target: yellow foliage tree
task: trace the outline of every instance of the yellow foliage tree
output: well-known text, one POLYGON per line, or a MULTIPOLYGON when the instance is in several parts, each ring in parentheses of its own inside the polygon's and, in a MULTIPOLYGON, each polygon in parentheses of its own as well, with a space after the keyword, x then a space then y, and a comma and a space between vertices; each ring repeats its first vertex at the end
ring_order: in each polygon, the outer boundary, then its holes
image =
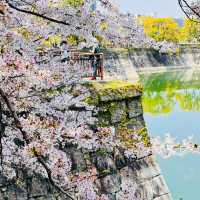
POLYGON ((200 40, 200 24, 196 22, 189 20, 190 19, 185 19, 184 22, 184 24, 181 30, 181 41, 184 42, 199 42, 200 40))
POLYGON ((139 19, 139 20, 144 26, 144 30, 147 35, 157 41, 163 41, 165 40, 171 42, 175 42, 175 43, 179 42, 180 34, 180 28, 179 26, 174 19, 169 17, 167 18, 157 18, 149 16, 141 16, 139 19))

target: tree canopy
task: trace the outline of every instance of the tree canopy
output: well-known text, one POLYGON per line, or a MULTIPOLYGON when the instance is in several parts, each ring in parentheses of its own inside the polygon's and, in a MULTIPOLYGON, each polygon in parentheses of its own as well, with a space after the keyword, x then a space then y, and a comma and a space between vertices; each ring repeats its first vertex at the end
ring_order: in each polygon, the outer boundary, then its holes
POLYGON ((180 29, 180 28, 174 19, 169 17, 167 18, 157 18, 149 16, 142 16, 139 18, 144 26, 144 30, 147 35, 157 41, 164 41, 173 42, 177 43, 179 41, 180 29))

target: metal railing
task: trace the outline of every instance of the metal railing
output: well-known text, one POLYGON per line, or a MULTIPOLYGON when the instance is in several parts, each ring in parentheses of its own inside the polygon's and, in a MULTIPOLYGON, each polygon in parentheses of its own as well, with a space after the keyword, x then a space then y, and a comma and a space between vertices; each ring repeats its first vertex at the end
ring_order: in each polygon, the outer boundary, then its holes
MULTIPOLYGON (((57 51, 51 51, 50 55, 51 55, 52 58, 58 57, 61 61, 61 62, 65 62, 67 64, 76 64, 80 65, 82 73, 82 77, 84 78, 93 76, 93 72, 92 61, 97 65, 97 77, 100 77, 102 81, 104 76, 103 72, 104 58, 104 54, 102 53, 96 53, 76 52, 78 51, 70 52, 66 52, 69 54, 65 57, 66 56, 63 56, 64 51, 59 50, 57 51)), ((39 64, 49 62, 45 59, 45 55, 46 55, 49 53, 47 52, 42 51, 35 60, 39 64), (44 55, 44 59, 43 57, 44 55)))
POLYGON ((95 63, 97 66, 97 77, 100 77, 102 81, 104 76, 103 72, 104 72, 103 68, 104 61, 104 57, 103 53, 90 53, 76 52, 72 54, 72 55, 69 59, 69 60, 79 64, 81 66, 83 73, 83 77, 92 77, 93 75, 93 71, 92 62, 96 62, 95 63))

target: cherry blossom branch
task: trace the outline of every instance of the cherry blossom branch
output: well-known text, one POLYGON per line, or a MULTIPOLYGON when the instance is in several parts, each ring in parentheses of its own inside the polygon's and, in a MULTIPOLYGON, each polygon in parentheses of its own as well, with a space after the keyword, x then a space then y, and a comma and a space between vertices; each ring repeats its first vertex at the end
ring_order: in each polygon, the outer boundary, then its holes
MULTIPOLYGON (((23 138, 27 145, 30 143, 30 142, 27 135, 28 135, 23 129, 23 128, 13 108, 7 96, 1 88, 0 89, 0 95, 6 104, 10 112, 11 116, 14 120, 15 125, 19 131, 20 131, 23 137, 23 138)), ((74 198, 60 187, 55 183, 51 175, 51 171, 46 164, 41 156, 39 156, 36 150, 34 150, 34 154, 40 164, 42 165, 46 172, 48 176, 48 178, 51 184, 58 190, 64 194, 69 198, 72 200, 74 200, 74 198)))
POLYGON ((183 11, 187 18, 194 22, 199 23, 199 21, 195 20, 193 19, 195 18, 190 17, 190 16, 184 8, 184 4, 183 6, 184 3, 186 8, 187 6, 187 10, 188 9, 192 12, 198 17, 200 18, 200 13, 196 12, 188 3, 186 0, 178 0, 179 5, 182 10, 183 11))
POLYGON ((6 104, 10 112, 11 116, 14 120, 15 125, 17 128, 21 133, 25 142, 28 144, 29 144, 29 140, 27 134, 23 129, 19 120, 10 102, 6 95, 0 87, 0 95, 6 104))
MULTIPOLYGON (((45 20, 50 21, 55 23, 65 25, 70 26, 73 25, 69 23, 62 20, 58 20, 44 15, 33 11, 27 10, 20 8, 17 7, 11 3, 10 2, 9 0, 6 0, 6 2, 10 8, 14 9, 20 12, 24 13, 38 17, 39 17, 45 20)), ((77 26, 78 27, 74 27, 78 30, 82 29, 81 27, 77 26)))
POLYGON ((64 190, 58 185, 55 183, 51 175, 51 171, 48 167, 44 161, 41 157, 41 156, 38 155, 36 150, 34 150, 34 154, 37 158, 38 162, 43 166, 47 173, 48 177, 48 178, 50 182, 56 189, 64 194, 69 198, 72 200, 76 200, 64 190))

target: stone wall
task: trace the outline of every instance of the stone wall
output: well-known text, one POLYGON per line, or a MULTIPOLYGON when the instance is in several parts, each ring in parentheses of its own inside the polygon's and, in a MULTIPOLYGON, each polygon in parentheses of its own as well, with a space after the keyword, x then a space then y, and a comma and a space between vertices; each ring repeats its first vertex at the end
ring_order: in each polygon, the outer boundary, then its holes
MULTIPOLYGON (((116 199, 116 195, 120 190, 120 185, 128 180, 136 184, 138 190, 137 194, 140 200, 151 200, 155 199, 160 200, 170 200, 171 198, 168 188, 153 155, 142 157, 138 157, 135 159, 128 159, 124 156, 123 151, 118 150, 115 152, 109 152, 102 157, 95 153, 96 161, 95 165, 100 172, 106 171, 107 173, 100 180, 100 191, 109 195, 112 200, 116 199)), ((119 82, 92 83, 90 84, 91 94, 92 94, 91 103, 95 104, 98 112, 92 114, 98 118, 98 124, 101 126, 114 126, 117 130, 117 135, 121 137, 125 144, 129 146, 129 137, 123 132, 129 130, 133 130, 139 134, 142 134, 142 138, 145 143, 149 142, 148 132, 146 128, 144 119, 141 99, 142 95, 142 89, 140 85, 117 81, 119 82)))
POLYGON ((160 67, 160 70, 166 69, 167 70, 171 69, 199 67, 200 65, 200 46, 194 48, 188 47, 180 47, 179 51, 175 53, 159 53, 158 51, 151 49, 125 49, 121 48, 117 49, 114 48, 105 50, 104 55, 105 59, 104 64, 105 72, 105 76, 106 80, 123 80, 136 81, 139 79, 137 73, 138 72, 144 72, 153 70, 157 71, 160 67))
MULTIPOLYGON (((68 143, 63 150, 69 155, 73 163, 72 170, 74 174, 85 171, 89 168, 94 167, 98 170, 98 178, 95 182, 95 187, 99 194, 104 194, 108 195, 110 200, 126 200, 117 198, 117 194, 121 191, 123 182, 130 181, 136 185, 138 198, 142 200, 150 200, 154 199, 159 200, 167 200, 171 199, 169 192, 164 179, 156 162, 152 155, 129 159, 124 156, 123 149, 119 148, 112 152, 102 149, 96 152, 83 149, 78 149, 76 145, 68 143)), ((137 130, 139 134, 141 134, 144 141, 148 144, 149 140, 143 116, 143 112, 141 102, 142 88, 138 85, 134 85, 129 83, 117 82, 104 83, 104 82, 99 83, 95 82, 86 84, 92 95, 85 100, 91 105, 92 103, 92 109, 82 105, 77 105, 72 109, 79 110, 79 115, 92 116, 98 119, 97 121, 90 123, 90 125, 97 126, 113 126, 117 128, 117 133, 123 139, 125 144, 129 145, 129 140, 124 132, 126 130, 137 130)), ((22 200, 26 199, 35 200, 52 200, 56 199, 65 200, 67 198, 60 194, 53 188, 49 182, 36 175, 34 177, 29 175, 27 172, 19 170, 17 180, 14 182, 9 182, 2 176, 0 176, 0 200, 22 200)))

